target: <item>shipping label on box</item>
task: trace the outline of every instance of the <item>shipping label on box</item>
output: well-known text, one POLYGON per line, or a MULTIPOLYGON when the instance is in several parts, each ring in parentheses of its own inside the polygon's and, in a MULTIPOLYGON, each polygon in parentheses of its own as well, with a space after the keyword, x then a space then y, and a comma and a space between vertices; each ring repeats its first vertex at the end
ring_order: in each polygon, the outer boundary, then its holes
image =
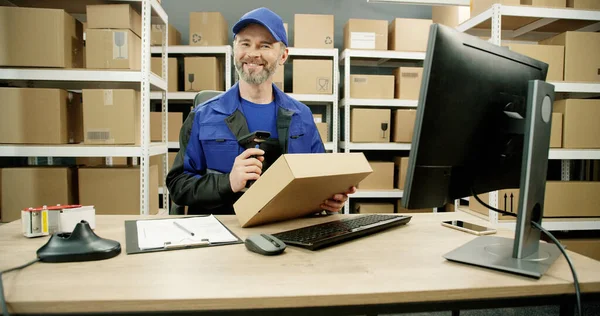
POLYGON ((120 69, 141 70, 141 39, 130 30, 87 29, 86 39, 86 67, 90 69, 120 69))
POLYGON ((413 19, 395 18, 389 26, 389 41, 388 48, 391 50, 413 52, 425 52, 427 48, 427 44, 429 35, 429 30, 433 20, 425 19, 413 19))
POLYGON ((332 94, 333 92, 332 84, 333 74, 333 65, 332 60, 313 60, 297 59, 293 61, 293 93, 300 94, 332 94))
POLYGON ((387 20, 348 19, 349 20, 344 27, 344 49, 365 49, 388 50, 388 24, 387 20))
POLYGON ((267 223, 286 220, 301 217, 313 213, 320 212, 323 201, 338 193, 344 192, 349 188, 356 185, 373 171, 363 153, 322 153, 318 154, 282 154, 270 168, 234 203, 234 210, 239 222, 242 227, 249 227, 267 223))
POLYGON ((215 57, 184 57, 185 74, 184 78, 185 82, 185 91, 192 91, 213 90, 224 91, 224 78, 221 67, 220 61, 215 57))
POLYGON ((196 46, 220 46, 228 44, 228 27, 227 22, 220 12, 190 12, 189 23, 189 45, 196 46))
POLYGON ((305 14, 294 14, 294 47, 303 48, 322 48, 326 49, 330 48, 334 48, 334 15, 305 14))

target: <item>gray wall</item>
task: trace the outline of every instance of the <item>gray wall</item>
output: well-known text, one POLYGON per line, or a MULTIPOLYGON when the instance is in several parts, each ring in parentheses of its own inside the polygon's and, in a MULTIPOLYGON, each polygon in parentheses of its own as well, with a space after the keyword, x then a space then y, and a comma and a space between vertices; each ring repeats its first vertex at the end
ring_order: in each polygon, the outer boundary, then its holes
MULTIPOLYGON (((335 16, 335 37, 334 44, 340 51, 343 39, 343 25, 351 18, 377 19, 390 21, 394 18, 431 18, 431 7, 427 6, 396 4, 389 4, 369 3, 365 0, 163 0, 162 4, 169 17, 170 23, 178 29, 182 36, 182 44, 187 45, 189 37, 189 12, 200 11, 218 11, 222 13, 227 21, 230 30, 244 13, 259 7, 266 7, 277 13, 288 25, 289 37, 288 41, 293 47, 294 21, 294 14, 298 13, 313 14, 331 14, 335 16)), ((233 37, 230 33, 230 43, 233 37)))

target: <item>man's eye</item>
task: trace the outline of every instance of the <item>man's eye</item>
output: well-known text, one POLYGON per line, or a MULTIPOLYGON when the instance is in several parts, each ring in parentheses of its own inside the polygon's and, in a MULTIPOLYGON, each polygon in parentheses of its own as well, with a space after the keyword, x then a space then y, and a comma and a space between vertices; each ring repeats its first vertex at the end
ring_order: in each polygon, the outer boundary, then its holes
POLYGON ((248 47, 250 45, 247 43, 241 43, 240 45, 244 47, 248 47))
POLYGON ((269 49, 270 47, 270 45, 263 44, 262 46, 261 44, 261 48, 269 49))

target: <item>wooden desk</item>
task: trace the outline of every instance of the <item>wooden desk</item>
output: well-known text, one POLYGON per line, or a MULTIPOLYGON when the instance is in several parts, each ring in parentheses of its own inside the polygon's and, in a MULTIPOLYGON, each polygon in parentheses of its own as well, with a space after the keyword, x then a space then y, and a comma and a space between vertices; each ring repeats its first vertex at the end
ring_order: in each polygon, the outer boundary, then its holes
MULTIPOLYGON (((125 255, 125 250, 117 257, 102 261, 57 264, 39 263, 4 276, 5 293, 10 311, 18 313, 74 313, 93 312, 223 310, 260 314, 267 314, 279 309, 306 314, 324 310, 328 314, 427 310, 480 308, 497 300, 503 306, 525 304, 558 304, 560 299, 575 303, 572 277, 566 261, 562 255, 540 280, 533 279, 447 261, 441 256, 476 236, 440 226, 441 220, 460 219, 486 224, 472 215, 459 213, 415 214, 409 224, 370 236, 314 252, 290 246, 281 256, 267 257, 247 251, 243 244, 216 247, 130 255, 125 255)), ((27 239, 20 234, 20 222, 0 226, 0 271, 20 265, 35 258, 35 252, 48 238, 27 239)), ((220 216, 221 220, 241 238, 260 232, 271 233, 334 219, 338 216, 322 218, 307 218, 242 230, 234 216, 220 216)), ((582 293, 600 293, 600 262, 569 252, 580 279, 582 293)), ((125 247, 124 221, 140 216, 97 216, 97 234, 101 237, 118 240, 125 247)), ((499 230, 499 236, 513 236, 509 230, 499 230)))

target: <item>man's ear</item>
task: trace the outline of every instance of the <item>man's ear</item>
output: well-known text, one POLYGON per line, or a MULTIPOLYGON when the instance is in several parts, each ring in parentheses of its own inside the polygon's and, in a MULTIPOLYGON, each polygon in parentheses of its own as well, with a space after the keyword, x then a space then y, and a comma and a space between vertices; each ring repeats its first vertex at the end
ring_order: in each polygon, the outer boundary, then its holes
MULTIPOLYGON (((279 60, 279 65, 284 65, 287 60, 289 56, 289 51, 287 47, 286 46, 283 50, 283 52, 279 60)), ((280 45, 285 45, 282 43, 280 43, 280 45)))

